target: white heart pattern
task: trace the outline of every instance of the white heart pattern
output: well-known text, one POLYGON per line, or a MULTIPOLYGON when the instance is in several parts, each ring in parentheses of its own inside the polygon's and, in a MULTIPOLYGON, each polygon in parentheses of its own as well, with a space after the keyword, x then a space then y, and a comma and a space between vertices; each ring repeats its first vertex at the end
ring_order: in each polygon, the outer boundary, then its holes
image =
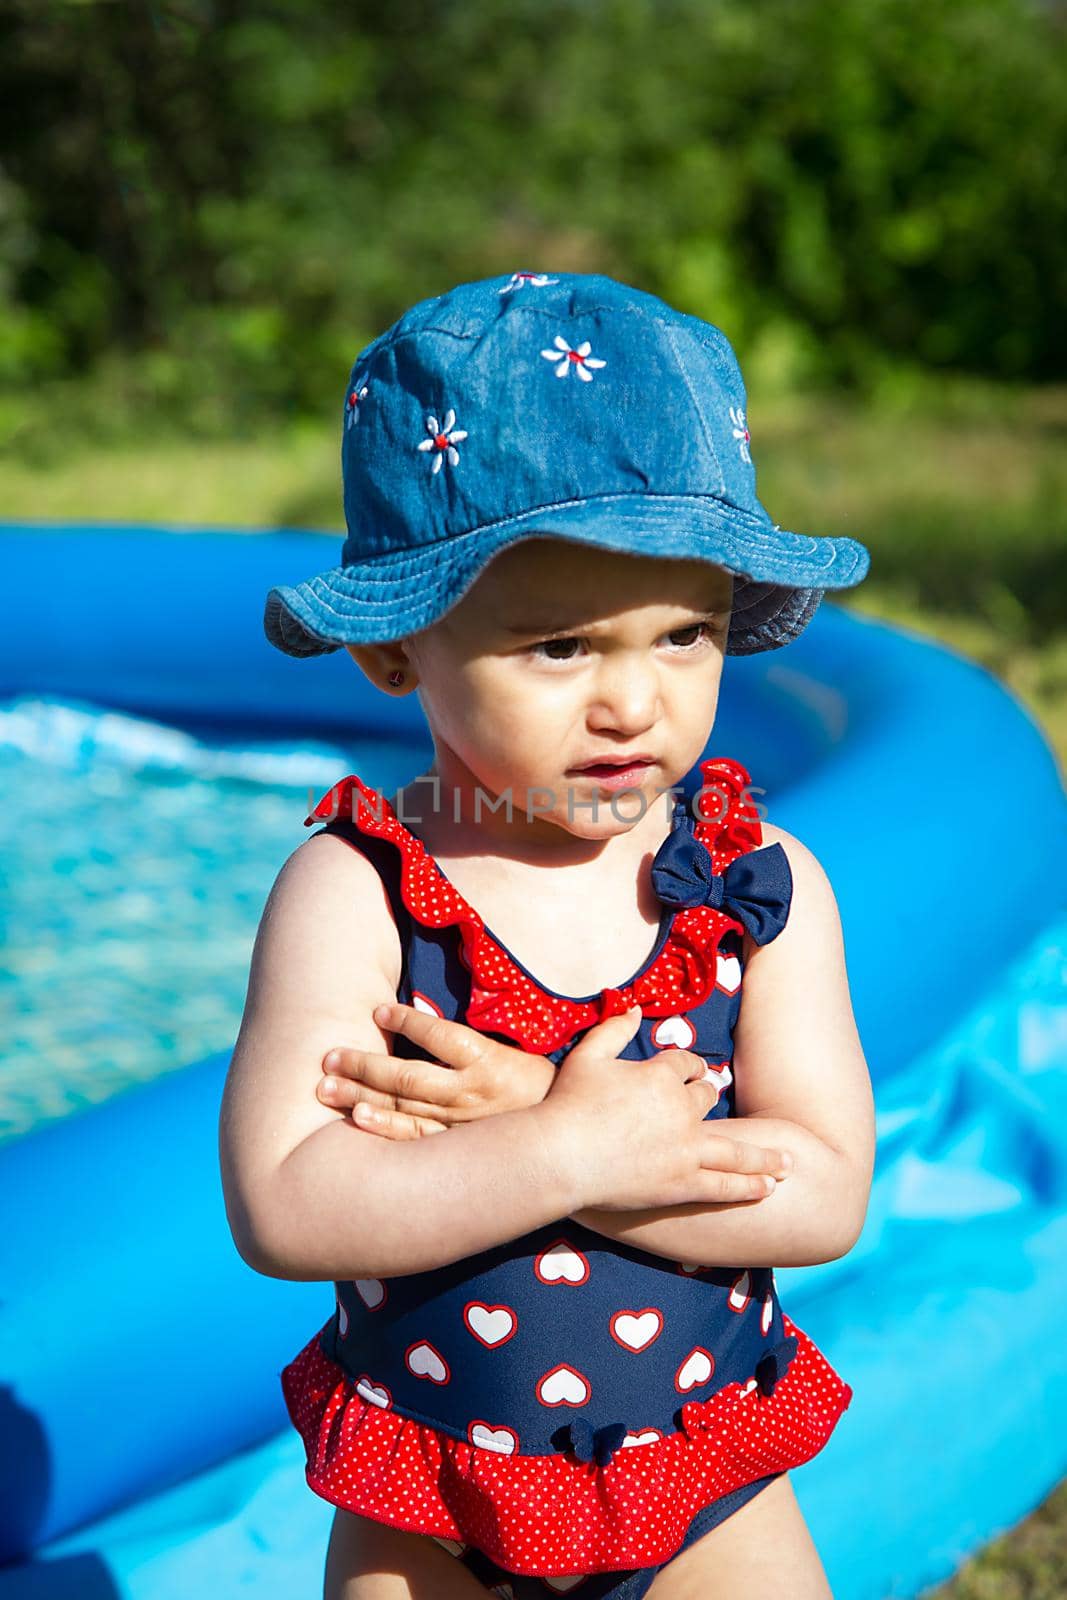
POLYGON ((709 1109, 713 1109, 717 1106, 723 1091, 734 1079, 730 1065, 727 1061, 717 1068, 712 1068, 706 1061, 703 1076, 703 1081, 710 1082, 717 1092, 715 1101, 709 1109))
POLYGON ((735 955, 718 953, 716 964, 716 986, 731 994, 736 993, 741 984, 741 966, 739 958, 735 955))
POLYGON ((385 1387, 373 1385, 366 1375, 361 1375, 355 1386, 357 1392, 366 1400, 382 1408, 388 1408, 390 1401, 390 1397, 385 1387))
POLYGON ((659 1336, 663 1328, 663 1317, 661 1312, 654 1308, 646 1308, 640 1312, 627 1311, 616 1313, 610 1320, 610 1331, 617 1342, 633 1352, 643 1351, 659 1336))
POLYGON ((764 1299, 761 1311, 761 1332, 766 1337, 771 1325, 773 1312, 773 1308, 771 1295, 768 1294, 764 1299))
POLYGON ((549 1589, 558 1593, 565 1593, 585 1581, 586 1574, 578 1574, 569 1576, 543 1577, 540 1581, 549 1589))
POLYGON ((686 1017, 678 1015, 659 1020, 651 1029, 652 1042, 660 1049, 673 1048, 690 1049, 696 1038, 696 1030, 686 1017))
POLYGON ((729 1294, 727 1304, 732 1311, 740 1313, 746 1309, 750 1301, 751 1295, 751 1282, 749 1270, 745 1269, 734 1281, 729 1294))
POLYGON ((338 1324, 338 1332, 340 1337, 344 1338, 348 1330, 348 1314, 335 1285, 335 1299, 337 1308, 338 1324))
POLYGON ((468 1431, 472 1445, 504 1454, 512 1454, 517 1450, 518 1440, 514 1431, 505 1426, 493 1427, 480 1421, 471 1424, 468 1431))
POLYGON ((383 1303, 386 1296, 385 1286, 381 1280, 376 1278, 352 1280, 358 1293, 368 1309, 373 1310, 383 1303))
POLYGON ((646 1430, 639 1434, 627 1434, 622 1442, 623 1447, 637 1446, 657 1442, 664 1436, 655 1428, 646 1430))
POLYGON ((580 1373, 564 1364, 560 1364, 542 1377, 537 1386, 537 1395, 542 1404, 549 1406, 568 1405, 579 1406, 587 1403, 591 1393, 590 1385, 580 1373))
POLYGON ((434 1540, 453 1556, 458 1557, 464 1553, 467 1548, 466 1544, 440 1536, 431 1536, 434 1540))
POLYGON ((410 1371, 417 1377, 425 1377, 436 1383, 448 1382, 449 1374, 447 1366, 443 1359, 433 1346, 423 1340, 408 1348, 405 1357, 406 1363, 410 1371))
POLYGON ((676 1387, 681 1393, 708 1382, 714 1371, 714 1358, 711 1353, 702 1347, 696 1347, 686 1359, 676 1376, 676 1387))
POLYGON ((517 1328, 517 1319, 511 1309, 505 1306, 489 1306, 481 1302, 473 1301, 464 1308, 464 1318, 471 1333, 489 1348, 498 1345, 511 1338, 517 1328))
POLYGON ((415 991, 412 995, 411 1004, 413 1008, 422 1013, 438 1017, 443 1017, 444 1013, 438 1005, 419 991, 415 991))
POLYGON ((589 1278, 589 1265, 586 1257, 564 1239, 554 1243, 534 1259, 534 1271, 539 1280, 548 1284, 562 1282, 572 1286, 584 1283, 589 1278))

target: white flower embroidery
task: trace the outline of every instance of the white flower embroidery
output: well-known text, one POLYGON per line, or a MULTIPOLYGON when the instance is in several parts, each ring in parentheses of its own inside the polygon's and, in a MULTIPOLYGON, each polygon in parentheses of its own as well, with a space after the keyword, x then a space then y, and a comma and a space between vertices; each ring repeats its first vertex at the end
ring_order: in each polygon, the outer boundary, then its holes
POLYGON ((360 385, 357 380, 356 386, 350 392, 347 399, 346 428, 350 428, 359 420, 359 406, 368 393, 368 388, 366 384, 360 385))
POLYGON ((440 469, 446 452, 451 466, 458 465, 460 458, 454 444, 466 439, 468 435, 466 430, 459 430, 454 427, 456 418, 454 410, 450 408, 439 426, 437 417, 431 415, 426 418, 426 426, 429 437, 419 442, 417 448, 421 451, 435 450, 432 471, 435 475, 440 469))
POLYGON ((505 286, 497 292, 502 295, 520 288, 525 284, 535 287, 541 287, 558 283, 559 279, 553 279, 544 274, 536 274, 528 272, 514 272, 505 286))
POLYGON ((741 458, 748 463, 752 463, 749 448, 750 434, 746 422, 744 409, 730 407, 729 414, 733 425, 733 437, 741 442, 739 447, 741 458))
POLYGON ((555 349, 541 350, 542 357, 558 363, 555 369, 555 375, 559 378, 565 378, 572 364, 579 378, 586 382, 592 381, 593 369, 601 369, 607 364, 604 360, 592 357, 589 353, 591 348, 589 341, 585 341, 579 346, 572 349, 561 335, 557 335, 554 340, 555 349))

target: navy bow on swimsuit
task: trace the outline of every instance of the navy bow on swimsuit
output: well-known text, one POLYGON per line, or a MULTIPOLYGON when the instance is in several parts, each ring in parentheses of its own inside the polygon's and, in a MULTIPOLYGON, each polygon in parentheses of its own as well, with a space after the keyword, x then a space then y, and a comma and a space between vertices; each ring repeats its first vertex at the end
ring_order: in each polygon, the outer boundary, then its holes
POLYGON ((587 1463, 595 1459, 598 1465, 607 1465, 621 1446, 628 1432, 626 1422, 613 1422, 594 1428, 584 1416, 577 1416, 564 1426, 563 1440, 573 1452, 577 1460, 587 1463))
POLYGON ((705 905, 726 910, 744 924, 757 944, 769 943, 786 925, 792 892, 792 878, 788 858, 780 843, 745 852, 728 864, 723 874, 714 874, 711 855, 706 846, 685 828, 676 828, 669 834, 654 857, 651 870, 652 887, 662 902, 679 909, 705 905))

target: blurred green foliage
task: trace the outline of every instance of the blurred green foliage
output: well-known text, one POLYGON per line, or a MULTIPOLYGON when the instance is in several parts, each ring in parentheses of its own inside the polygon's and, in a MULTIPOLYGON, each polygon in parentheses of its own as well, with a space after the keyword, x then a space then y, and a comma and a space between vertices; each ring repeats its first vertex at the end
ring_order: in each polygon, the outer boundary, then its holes
POLYGON ((411 303, 465 279, 523 270, 605 270, 726 327, 752 381, 771 387, 837 385, 878 393, 929 369, 1034 381, 1064 376, 1067 267, 1065 36, 1063 6, 1029 0, 763 0, 477 0, 447 6, 359 0, 1 0, 0 34, 0 384, 10 395, 114 370, 119 409, 157 408, 197 431, 239 433, 265 414, 331 411, 356 351, 411 303))

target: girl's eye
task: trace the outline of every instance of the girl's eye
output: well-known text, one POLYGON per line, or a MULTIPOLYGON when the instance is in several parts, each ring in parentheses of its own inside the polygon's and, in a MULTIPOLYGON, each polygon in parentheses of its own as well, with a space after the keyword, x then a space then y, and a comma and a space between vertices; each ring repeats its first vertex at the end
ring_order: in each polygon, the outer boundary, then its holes
MULTIPOLYGON (((582 642, 576 638, 542 638, 541 643, 530 646, 531 650, 566 650, 566 646, 582 642)), ((549 656, 549 661, 571 661, 571 656, 549 656)))
MULTIPOLYGON (((704 622, 689 622, 689 627, 675 627, 665 637, 675 640, 680 635, 684 635, 680 647, 682 651, 694 650, 704 637, 714 638, 718 622, 706 621, 704 622), (685 638, 686 633, 692 637, 685 638)), ((529 648, 534 651, 561 650, 569 652, 560 656, 547 656, 548 661, 573 661, 574 657, 570 652, 573 645, 581 645, 581 639, 575 635, 569 635, 565 638, 543 638, 529 648)))
POLYGON ((703 637, 712 637, 715 631, 711 622, 704 621, 673 630, 667 636, 672 643, 682 648, 690 648, 700 642, 703 637))

